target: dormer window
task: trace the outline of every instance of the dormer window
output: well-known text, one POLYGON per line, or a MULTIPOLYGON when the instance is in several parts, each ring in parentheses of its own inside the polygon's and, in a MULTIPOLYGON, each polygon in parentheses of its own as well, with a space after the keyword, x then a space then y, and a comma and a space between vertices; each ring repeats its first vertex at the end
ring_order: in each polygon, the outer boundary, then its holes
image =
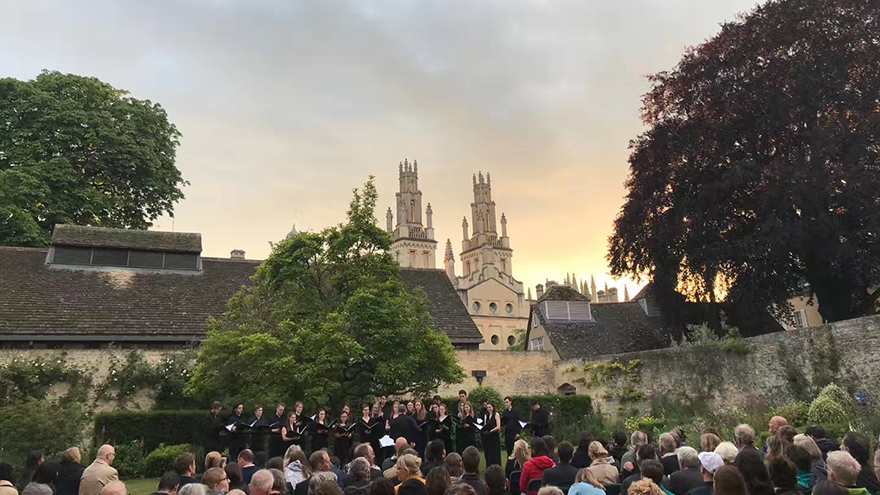
POLYGON ((544 301, 541 305, 542 312, 548 320, 588 321, 593 320, 589 301, 544 301))

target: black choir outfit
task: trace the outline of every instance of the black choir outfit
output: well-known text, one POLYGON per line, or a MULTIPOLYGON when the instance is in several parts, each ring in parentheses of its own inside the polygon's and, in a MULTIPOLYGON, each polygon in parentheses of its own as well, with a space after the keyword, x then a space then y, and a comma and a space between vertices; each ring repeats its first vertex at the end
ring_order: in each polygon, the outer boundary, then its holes
POLYGON ((529 426, 532 430, 534 437, 542 437, 550 434, 549 413, 541 407, 536 410, 533 409, 529 426))
POLYGON ((276 457, 283 457, 286 452, 286 447, 281 437, 281 429, 287 422, 287 418, 283 412, 282 415, 278 416, 273 414, 268 420, 269 425, 267 434, 269 438, 268 450, 269 454, 269 458, 276 457))
POLYGON ((518 410, 514 407, 509 410, 504 410, 501 416, 501 418, 504 434, 505 448, 509 456, 512 455, 514 443, 517 435, 521 433, 522 429, 520 417, 518 410))
POLYGON ((204 445, 206 452, 216 451, 221 453, 225 448, 225 440, 228 432, 225 428, 226 424, 219 414, 214 414, 212 410, 207 416, 206 421, 204 445))
POLYGON ((501 453, 500 436, 501 430, 491 431, 500 426, 496 421, 496 414, 489 415, 488 412, 484 417, 483 427, 481 431, 482 436, 482 440, 486 461, 486 466, 497 465, 501 466, 501 453))
POLYGON ((460 454, 469 446, 475 446, 476 430, 477 431, 475 418, 471 415, 467 415, 461 419, 456 430, 456 451, 460 454))
POLYGON ((324 423, 319 423, 317 419, 310 424, 311 444, 311 452, 315 452, 319 450, 328 448, 328 443, 329 427, 324 423))
POLYGON ((250 438, 249 447, 255 454, 258 452, 266 452, 267 448, 266 445, 269 422, 267 416, 264 414, 259 418, 254 415, 248 421, 250 428, 249 432, 250 438))
POLYGON ((350 421, 345 423, 338 422, 334 425, 333 430, 334 443, 333 448, 333 454, 340 459, 342 465, 347 464, 348 460, 349 451, 351 447, 355 424, 354 426, 350 421))
POLYGON ((292 425, 289 417, 281 428, 281 441, 285 453, 290 446, 295 445, 301 445, 302 438, 304 427, 299 426, 299 422, 295 421, 292 425))
POLYGON ((452 417, 448 415, 443 419, 441 420, 439 416, 431 422, 431 439, 440 439, 443 441, 446 452, 452 452, 452 443, 451 439, 452 425, 452 417))
POLYGON ((229 440, 229 447, 230 461, 237 461, 239 453, 246 448, 247 442, 247 434, 244 419, 242 415, 233 412, 227 421, 227 428, 229 440), (233 426, 230 431, 229 426, 233 426))
POLYGON ((415 449, 418 453, 420 457, 424 458, 428 440, 428 434, 430 427, 430 423, 427 418, 420 420, 414 416, 413 417, 417 425, 417 431, 415 432, 416 438, 412 441, 415 445, 415 449))

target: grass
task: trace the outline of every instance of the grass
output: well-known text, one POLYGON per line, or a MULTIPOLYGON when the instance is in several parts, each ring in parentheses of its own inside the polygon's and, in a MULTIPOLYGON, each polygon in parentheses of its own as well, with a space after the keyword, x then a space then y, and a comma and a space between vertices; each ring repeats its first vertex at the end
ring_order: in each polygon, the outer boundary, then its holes
POLYGON ((149 495, 155 492, 159 482, 159 478, 142 478, 138 479, 124 480, 129 495, 149 495))

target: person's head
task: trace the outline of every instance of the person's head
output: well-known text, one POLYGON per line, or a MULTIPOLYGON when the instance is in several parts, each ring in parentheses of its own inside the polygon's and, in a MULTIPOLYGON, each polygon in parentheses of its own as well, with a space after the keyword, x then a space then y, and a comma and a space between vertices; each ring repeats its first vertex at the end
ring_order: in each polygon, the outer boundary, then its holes
POLYGON ((556 442, 555 438, 550 435, 545 435, 542 439, 546 445, 548 451, 548 455, 556 452, 556 442))
POLYGON ((298 400, 295 404, 294 409, 297 416, 301 415, 303 411, 304 407, 304 403, 298 400))
POLYGON ((281 456, 277 456, 269 459, 266 463, 266 468, 272 470, 270 469, 275 469, 280 470, 284 468, 284 460, 281 456))
POLYGON ((442 403, 438 405, 438 412, 439 416, 443 417, 447 415, 448 414, 447 407, 445 404, 446 403, 442 403))
POLYGON ((20 495, 53 495, 52 487, 47 484, 36 482, 29 482, 22 491, 20 495))
POLYGON ((407 413, 407 406, 404 404, 397 404, 396 407, 398 414, 402 415, 407 413))
POLYGON ((820 482, 813 488, 812 493, 814 495, 849 495, 849 491, 844 487, 827 479, 820 482))
POLYGON ((588 431, 581 431, 579 435, 578 446, 578 450, 584 452, 588 452, 590 445, 594 439, 592 433, 588 431))
POLYGON ((324 450, 319 450, 312 453, 309 458, 309 462, 312 472, 326 472, 331 470, 331 464, 329 454, 324 450))
POLYGON ((640 471, 643 479, 645 478, 650 479, 659 485, 662 481, 664 474, 664 470, 663 466, 659 461, 652 459, 644 460, 640 463, 640 471))
POLYGON ((323 409, 319 409, 316 416, 316 421, 320 422, 318 423, 323 423, 326 419, 326 411, 323 409))
POLYGON ((661 455, 669 454, 674 452, 677 446, 677 443, 675 438, 672 434, 667 432, 660 435, 659 440, 659 447, 661 455))
POLYGON ((608 452, 605 448, 600 442, 596 441, 592 441, 589 445, 588 452, 591 460, 603 459, 608 457, 608 452))
POLYGON ((51 485, 54 485, 57 478, 60 467, 59 463, 54 461, 46 461, 39 466, 34 473, 32 480, 36 483, 51 485))
POLYGON ((415 411, 415 406, 413 402, 412 401, 408 401, 405 406, 406 413, 412 415, 415 411))
POLYGON ((409 444, 406 438, 400 437, 394 442, 394 452, 399 456, 403 450, 409 447, 409 444))
POLYGON ((259 405, 257 405, 254 410, 255 415, 258 419, 259 418, 262 416, 263 411, 263 407, 259 405))
POLYGON ((15 482, 14 470, 12 465, 8 463, 4 462, 0 462, 0 481, 6 481, 15 482))
POLYGON ((237 415, 241 415, 242 414, 244 409, 244 405, 242 404, 237 404, 234 409, 234 413, 237 415))
POLYGON ((586 483, 600 489, 605 490, 604 486, 598 482, 598 480, 593 472, 588 468, 581 468, 577 473, 575 479, 575 483, 586 483))
POLYGON ((380 477, 380 478, 372 482, 369 487, 369 495, 395 495, 395 488, 392 482, 388 479, 384 477, 380 477))
POLYGON ((348 418, 349 420, 348 413, 347 413, 343 411, 340 415, 340 421, 343 425, 344 424, 348 423, 348 418))
POLYGON ((286 480, 283 472, 279 469, 269 468, 268 470, 273 476, 273 482, 272 493, 275 495, 283 495, 286 491, 286 480))
POLYGON ((790 445, 793 444, 794 438, 797 434, 797 432, 795 428, 789 425, 782 425, 777 429, 776 436, 785 442, 790 445))
POLYGON ((763 493, 773 493, 773 487, 770 476, 761 454, 755 449, 743 449, 737 456, 734 462, 734 466, 740 471, 749 489, 750 494, 755 495, 763 493))
POLYGON ((216 415, 219 414, 222 408, 222 404, 219 402, 214 401, 216 402, 213 402, 211 407, 212 413, 216 415))
POLYGON ((805 429, 805 435, 810 437, 818 441, 826 438, 826 433, 824 429, 820 426, 810 426, 805 429))
POLYGON ((662 495, 663 493, 659 486, 650 479, 642 479, 632 483, 627 491, 627 495, 662 495))
POLYGON ((506 493, 506 479, 503 468, 499 465, 490 465, 485 471, 484 476, 485 486, 489 495, 500 495, 506 493))
POLYGON ((196 470, 195 456, 191 453, 187 452, 178 456, 173 463, 173 469, 182 476, 191 476, 195 474, 196 470))
POLYGON ((286 407, 283 403, 280 403, 276 405, 276 417, 283 417, 286 407))
POLYGON ((73 463, 77 464, 81 463, 81 450, 77 447, 71 447, 64 451, 62 458, 62 462, 69 463, 73 463))
POLYGON ((642 461, 655 459, 656 455, 654 448, 647 444, 645 445, 641 445, 636 452, 635 461, 637 465, 640 465, 642 461))
POLYGON ((630 439, 630 447, 634 452, 641 446, 647 444, 647 437, 646 433, 640 430, 636 430, 631 434, 630 439))
POLYGON ((829 452, 827 458, 827 471, 828 479, 844 487, 850 487, 854 485, 861 470, 861 464, 848 452, 840 450, 829 452))
POLYGON ((457 453, 452 452, 448 454, 445 458, 443 463, 448 472, 450 477, 459 478, 463 475, 463 465, 461 456, 457 453))
POLYGON ((620 447, 624 447, 626 443, 627 439, 625 432, 620 430, 617 430, 612 433, 612 440, 615 446, 620 447))
POLYGON ((371 464, 365 457, 359 457, 352 461, 349 466, 349 476, 353 478, 356 481, 360 482, 369 481, 371 476, 371 464))
POLYGON ((697 452, 694 448, 687 446, 676 448, 676 453, 681 469, 692 468, 701 468, 701 464, 697 452))
POLYGON ((710 433, 703 433, 700 437, 701 447, 702 451, 707 452, 713 452, 721 442, 721 439, 717 435, 710 433))
POLYGON ((572 444, 566 441, 563 441, 558 445, 557 450, 557 454, 559 458, 559 463, 566 465, 570 463, 574 452, 574 448, 572 444))
POLYGON ((449 487, 445 493, 445 495, 476 495, 476 491, 471 485, 464 483, 452 483, 449 487))
MULTIPOLYGON (((125 485, 120 481, 113 481, 104 486, 101 491, 99 495, 127 495, 127 490, 125 485)), ((51 494, 51 487, 48 492, 51 494)), ((203 493, 200 495, 204 495, 203 493)))
POLYGON ((180 475, 173 471, 166 471, 161 477, 158 484, 157 491, 161 493, 166 493, 170 495, 175 495, 178 490, 180 482, 180 475))
POLYGON ((534 457, 547 456, 549 455, 549 450, 544 440, 540 438, 536 438, 532 440, 530 447, 531 451, 531 455, 534 457))
POLYGON ((466 391, 462 389, 463 390, 459 390, 458 394, 460 402, 464 404, 467 400, 467 393, 466 391))
POLYGON ((720 456, 723 460, 726 465, 732 465, 735 459, 739 452, 735 445, 733 443, 724 441, 720 443, 715 449, 714 452, 720 456))
POLYGON ((42 452, 38 451, 32 451, 28 453, 25 462, 25 467, 31 469, 36 469, 44 460, 42 452))
POLYGON ((713 452, 702 452, 698 455, 700 462, 704 481, 712 481, 715 472, 724 465, 724 463, 721 457, 713 452))
POLYGON ((714 475, 714 484, 713 495, 749 495, 749 493, 743 477, 739 471, 734 467, 730 465, 726 465, 719 468, 714 475))
POLYGON ((251 466, 254 462, 254 453, 249 449, 243 449, 239 454, 238 459, 238 463, 243 467, 251 466))
POLYGON ((870 441, 864 436, 858 433, 852 432, 848 432, 844 438, 842 444, 842 449, 850 453, 851 455, 859 464, 864 465, 868 464, 871 452, 870 449, 870 441))
POLYGON ((445 453, 445 445, 441 439, 433 439, 428 445, 426 452, 426 459, 438 463, 444 459, 445 453))
POLYGON ((554 486, 543 486, 538 490, 538 495, 564 495, 563 491, 559 488, 554 486))
POLYGON ((512 400, 510 396, 504 398, 504 407, 509 410, 510 408, 511 410, 513 406, 512 404, 512 400))
POLYGON ((219 452, 215 451, 210 451, 212 452, 207 453, 205 457, 205 470, 209 469, 213 467, 221 467, 222 460, 222 456, 219 452))
POLYGON ((442 466, 436 466, 429 471, 425 479, 426 485, 427 495, 443 495, 451 483, 450 475, 446 468, 442 466))
POLYGON ((375 462, 375 455, 374 450, 369 443, 362 443, 357 446, 354 450, 354 458, 363 458, 367 461, 369 466, 372 466, 375 462))
POLYGON ((464 402, 461 409, 462 411, 463 416, 473 416, 474 414, 473 408, 470 402, 464 402))
POLYGON ((335 474, 331 472, 318 472, 308 479, 308 495, 339 495, 338 490, 339 490, 337 478, 335 474))
POLYGON ((225 473, 226 472, 231 487, 238 487, 242 485, 243 477, 241 466, 236 462, 228 462, 224 468, 225 473))
POLYGON ((202 483, 212 490, 221 490, 227 493, 230 487, 229 482, 229 478, 224 470, 218 467, 213 467, 206 470, 202 477, 202 483))
POLYGON ((342 410, 344 412, 348 415, 351 416, 351 409, 349 405, 348 404, 344 404, 342 410))
POLYGON ((259 468, 261 469, 265 468, 268 460, 268 453, 264 451, 261 451, 254 453, 254 459, 253 463, 259 468))
POLYGON ((468 446, 461 454, 464 470, 466 474, 479 474, 479 468, 481 459, 479 451, 475 446, 468 446))
POLYGON ((509 458, 510 459, 515 459, 522 467, 531 457, 531 450, 529 445, 524 439, 519 439, 514 442, 513 451, 509 458))
POLYGON ((735 427, 734 432, 734 442, 737 447, 752 446, 755 440, 755 431, 747 424, 740 424, 735 427))
POLYGON ((100 460, 107 463, 108 465, 112 465, 112 463, 116 456, 115 449, 112 445, 104 444, 98 450, 96 456, 96 460, 100 460))
POLYGON ((530 400, 529 401, 529 405, 533 410, 537 410, 540 409, 540 405, 537 400, 533 399, 532 399, 530 400))
POLYGON ((268 470, 262 469, 254 473, 252 476, 248 491, 249 495, 269 495, 271 492, 274 485, 274 476, 268 470))
POLYGON ((486 408, 487 414, 491 416, 495 414, 496 410, 495 411, 495 406, 492 402, 488 401, 486 403, 486 408))
POLYGON ((779 428, 788 424, 786 419, 780 416, 774 416, 769 420, 768 427, 770 432, 775 435, 779 428))
POLYGON ((403 482, 411 477, 420 475, 421 460, 417 455, 409 454, 404 454, 398 458, 396 465, 399 480, 403 482))
POLYGON ((777 490, 782 489, 794 489, 798 484, 796 467, 789 459, 782 457, 774 457, 768 459, 769 464, 768 467, 772 483, 777 490))
POLYGON ((366 405, 362 407, 362 417, 366 418, 370 417, 371 413, 371 409, 372 409, 370 405, 366 405))
POLYGON ((681 427, 675 427, 670 432, 675 439, 676 444, 676 448, 680 447, 686 439, 686 435, 684 431, 681 427))
POLYGON ((813 460, 811 456, 807 450, 797 445, 792 445, 788 451, 788 458, 796 467, 799 471, 810 471, 813 460))

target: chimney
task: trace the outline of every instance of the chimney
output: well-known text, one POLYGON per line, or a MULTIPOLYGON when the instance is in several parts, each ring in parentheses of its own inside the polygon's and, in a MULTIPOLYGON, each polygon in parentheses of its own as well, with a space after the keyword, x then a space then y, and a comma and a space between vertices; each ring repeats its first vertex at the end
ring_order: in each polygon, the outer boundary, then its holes
POLYGON ((230 259, 240 260, 244 260, 245 258, 245 250, 235 249, 231 251, 230 259))
POLYGON ((544 293, 544 286, 541 284, 537 284, 536 287, 536 298, 540 298, 544 293))

